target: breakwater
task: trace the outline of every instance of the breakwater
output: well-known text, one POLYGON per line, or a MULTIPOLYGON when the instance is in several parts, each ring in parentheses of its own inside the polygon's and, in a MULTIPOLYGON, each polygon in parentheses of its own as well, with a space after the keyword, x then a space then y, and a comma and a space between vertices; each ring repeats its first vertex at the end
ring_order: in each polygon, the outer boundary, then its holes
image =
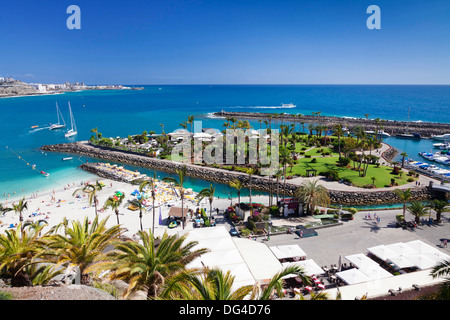
POLYGON ((430 137, 433 135, 438 135, 450 133, 450 123, 415 122, 400 121, 392 120, 373 119, 342 117, 327 116, 299 115, 284 113, 275 114, 256 112, 238 112, 221 111, 212 114, 215 116, 227 118, 228 117, 238 119, 247 119, 268 120, 282 122, 280 121, 300 124, 302 123, 307 124, 309 123, 325 125, 331 127, 336 124, 340 124, 351 130, 358 126, 364 127, 364 130, 373 131, 382 129, 391 135, 404 134, 407 128, 409 133, 418 133, 423 137, 430 137))
MULTIPOLYGON (((93 158, 133 165, 165 172, 172 173, 181 168, 184 164, 162 159, 153 158, 129 152, 121 151, 92 145, 87 142, 75 142, 62 144, 41 146, 41 150, 52 152, 83 155, 93 158)), ((188 176, 208 181, 226 184, 236 178, 243 180, 246 187, 267 192, 271 190, 275 195, 276 189, 276 180, 261 176, 253 175, 251 181, 248 180, 248 175, 244 173, 228 171, 227 170, 192 164, 186 164, 186 172, 188 176)), ((401 202, 394 190, 386 191, 366 190, 358 192, 353 191, 329 190, 330 199, 332 204, 355 205, 395 203, 401 202)), ((104 178, 118 180, 121 178, 109 172, 105 168, 94 163, 86 163, 80 166, 83 169, 104 178)), ((413 194, 411 200, 428 200, 433 197, 432 190, 428 187, 422 187, 411 190, 413 194)), ((283 180, 279 182, 279 190, 281 195, 286 185, 286 196, 293 196, 295 191, 300 185, 290 182, 288 178, 285 185, 283 180)))

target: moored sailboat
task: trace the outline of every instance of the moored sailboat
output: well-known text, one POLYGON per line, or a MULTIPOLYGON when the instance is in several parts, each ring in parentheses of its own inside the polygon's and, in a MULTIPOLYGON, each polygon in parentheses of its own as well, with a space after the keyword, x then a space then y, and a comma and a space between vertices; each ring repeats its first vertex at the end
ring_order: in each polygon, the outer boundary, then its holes
POLYGON ((71 124, 71 129, 66 132, 65 136, 67 138, 77 135, 77 130, 75 121, 70 104, 70 101, 69 103, 69 108, 71 124))
POLYGON ((66 126, 64 119, 60 111, 57 103, 56 104, 57 117, 58 121, 56 124, 51 124, 51 127, 50 125, 49 130, 55 130, 65 128, 66 126), (62 120, 62 124, 60 121, 62 120), (60 119, 61 117, 61 120, 60 119))

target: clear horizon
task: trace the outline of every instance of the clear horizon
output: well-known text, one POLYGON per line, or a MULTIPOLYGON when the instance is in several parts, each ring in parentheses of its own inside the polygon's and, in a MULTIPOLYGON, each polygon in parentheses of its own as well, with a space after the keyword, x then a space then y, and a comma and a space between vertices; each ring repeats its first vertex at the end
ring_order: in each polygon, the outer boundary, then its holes
POLYGON ((44 4, 28 0, 19 3, 11 2, 5 3, 0 14, 0 21, 4 27, 2 38, 2 61, 0 65, 0 76, 10 76, 28 83, 44 83, 83 82, 87 84, 180 85, 444 85, 450 85, 450 43, 444 39, 450 39, 450 2, 443 0, 425 2, 417 0, 407 1, 352 1, 324 0, 312 2, 302 1, 231 1, 169 0, 135 1, 126 5, 117 1, 48 1, 44 4), (73 3, 81 9, 80 30, 68 30, 66 23, 70 15, 65 11, 73 3), (370 30, 365 23, 370 16, 366 11, 370 5, 378 5, 381 11, 381 29, 370 30))

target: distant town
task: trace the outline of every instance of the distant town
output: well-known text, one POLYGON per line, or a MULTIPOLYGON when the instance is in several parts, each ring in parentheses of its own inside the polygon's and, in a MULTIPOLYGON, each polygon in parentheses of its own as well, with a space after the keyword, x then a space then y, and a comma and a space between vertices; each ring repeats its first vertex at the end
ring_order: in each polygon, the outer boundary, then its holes
POLYGON ((57 84, 28 83, 9 77, 0 77, 0 97, 25 96, 33 95, 54 94, 66 92, 70 92, 84 90, 120 90, 124 89, 135 90, 139 90, 144 89, 141 87, 128 87, 121 85, 85 85, 84 82, 80 82, 70 83, 66 81, 65 83, 57 84))

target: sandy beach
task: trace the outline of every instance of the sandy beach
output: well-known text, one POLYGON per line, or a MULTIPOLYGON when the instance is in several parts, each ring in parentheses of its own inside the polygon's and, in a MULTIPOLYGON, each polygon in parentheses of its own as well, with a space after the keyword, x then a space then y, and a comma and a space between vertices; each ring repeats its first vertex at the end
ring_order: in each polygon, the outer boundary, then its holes
MULTIPOLYGON (((48 223, 42 232, 46 232, 50 227, 58 224, 65 219, 83 221, 86 216, 92 221, 95 217, 94 203, 90 207, 87 196, 80 192, 78 197, 73 195, 76 190, 83 187, 83 183, 95 183, 97 180, 79 181, 67 184, 63 189, 56 189, 52 192, 41 193, 36 196, 30 195, 24 197, 28 207, 23 213, 23 222, 44 220, 48 223)), ((139 187, 128 183, 99 178, 98 181, 103 182, 105 186, 97 192, 99 217, 103 219, 108 217, 107 227, 117 224, 116 214, 110 209, 102 209, 106 200, 118 191, 122 192, 125 197, 119 209, 119 220, 121 225, 128 230, 123 235, 133 237, 140 229, 139 210, 133 211, 128 208, 127 200, 131 200, 137 198, 131 194, 139 187)), ((155 236, 162 235, 166 231, 170 234, 176 233, 182 230, 181 226, 171 229, 167 227, 167 222, 170 206, 181 207, 181 200, 166 183, 158 180, 157 195, 157 201, 155 201, 155 236), (160 211, 163 224, 159 224, 160 211)), ((205 198, 199 203, 195 199, 196 193, 187 188, 188 192, 185 196, 184 207, 190 209, 205 208, 209 216, 209 201, 205 198)), ((0 216, 0 233, 19 223, 19 215, 12 210, 0 216)), ((147 231, 153 226, 153 211, 150 205, 143 214, 143 228, 147 231)), ((230 198, 216 198, 213 203, 213 210, 219 209, 221 213, 231 204, 230 198)), ((252 196, 252 202, 268 204, 268 196, 252 196)), ((6 202, 1 203, 11 208, 13 203, 17 203, 19 199, 10 199, 6 202)), ((193 223, 189 220, 185 227, 186 231, 193 229, 193 223)), ((248 197, 241 197, 242 202, 248 201, 248 197)), ((151 204, 151 196, 147 199, 151 204)), ((237 202, 237 198, 233 198, 233 202, 237 202)))

